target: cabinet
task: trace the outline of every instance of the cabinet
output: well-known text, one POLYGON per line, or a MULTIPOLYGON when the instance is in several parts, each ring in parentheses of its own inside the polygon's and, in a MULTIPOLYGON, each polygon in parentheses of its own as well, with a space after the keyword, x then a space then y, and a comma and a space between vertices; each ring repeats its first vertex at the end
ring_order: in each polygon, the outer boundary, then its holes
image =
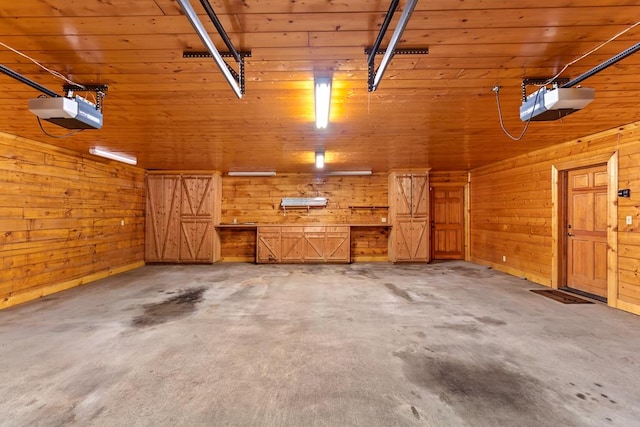
POLYGON ((219 259, 219 239, 214 227, 220 217, 220 192, 221 184, 219 175, 164 174, 147 174, 145 241, 145 261, 150 262, 212 263, 219 259))
POLYGON ((394 262, 425 262, 429 261, 430 252, 429 239, 429 194, 428 171, 413 171, 409 172, 393 172, 389 174, 389 220, 392 227, 389 240, 389 259, 394 262))
POLYGON ((324 263, 328 262, 343 263, 350 263, 350 226, 329 226, 325 225, 313 226, 286 226, 262 226, 257 228, 257 246, 256 263, 324 263))

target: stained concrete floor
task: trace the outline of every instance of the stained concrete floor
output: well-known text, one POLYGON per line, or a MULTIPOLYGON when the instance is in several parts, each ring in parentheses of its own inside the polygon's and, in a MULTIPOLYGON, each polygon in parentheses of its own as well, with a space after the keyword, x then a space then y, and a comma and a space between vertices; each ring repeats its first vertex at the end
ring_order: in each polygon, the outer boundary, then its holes
POLYGON ((0 312, 0 425, 7 426, 222 426, 335 426, 639 426, 640 414, 640 317, 599 305, 564 305, 528 291, 540 286, 472 264, 456 262, 425 265, 361 264, 343 265, 273 265, 227 264, 208 266, 149 266, 0 312))

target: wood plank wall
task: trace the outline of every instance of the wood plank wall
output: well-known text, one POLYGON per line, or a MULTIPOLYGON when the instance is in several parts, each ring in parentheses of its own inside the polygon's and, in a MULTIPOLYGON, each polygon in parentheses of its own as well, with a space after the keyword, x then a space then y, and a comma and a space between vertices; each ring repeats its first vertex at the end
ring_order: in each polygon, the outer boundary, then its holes
MULTIPOLYGON (((387 206, 387 174, 374 174, 370 176, 320 176, 305 174, 289 174, 272 177, 223 177, 222 202, 222 223, 231 223, 234 218, 239 222, 255 222, 263 224, 312 224, 316 223, 337 224, 380 224, 388 214, 387 209, 351 209, 350 206, 387 206), (282 197, 325 197, 329 200, 326 208, 290 209, 285 212, 279 207, 282 197)), ((352 229, 351 245, 352 261, 387 261, 388 229, 380 227, 358 227, 352 229)), ((255 231, 234 229, 221 230, 221 251, 222 261, 250 261, 255 259, 255 231)))
POLYGON ((640 121, 629 125, 561 144, 471 171, 470 195, 471 229, 471 261, 484 265, 549 286, 552 278, 552 165, 564 162, 579 161, 619 151, 618 189, 631 188, 631 198, 618 198, 618 245, 615 249, 618 261, 618 307, 640 314, 640 121), (633 217, 633 226, 625 225, 626 216, 633 217))
POLYGON ((144 170, 115 162, 98 160, 46 144, 0 133, 0 308, 6 307, 143 265, 144 243, 144 170))

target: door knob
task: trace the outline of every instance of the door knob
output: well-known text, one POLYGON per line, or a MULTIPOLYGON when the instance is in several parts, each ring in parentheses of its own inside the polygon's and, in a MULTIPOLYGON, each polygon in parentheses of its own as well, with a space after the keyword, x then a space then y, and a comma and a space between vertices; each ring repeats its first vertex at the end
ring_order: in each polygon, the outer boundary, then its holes
POLYGON ((569 232, 568 231, 567 236, 572 237, 574 236, 574 234, 569 232))

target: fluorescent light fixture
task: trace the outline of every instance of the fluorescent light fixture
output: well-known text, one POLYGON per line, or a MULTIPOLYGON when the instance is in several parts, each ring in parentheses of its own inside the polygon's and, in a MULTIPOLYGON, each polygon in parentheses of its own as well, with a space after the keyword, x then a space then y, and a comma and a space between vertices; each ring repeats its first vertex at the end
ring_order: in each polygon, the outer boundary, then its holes
POLYGON ((354 170, 352 171, 335 171, 327 172, 327 175, 334 176, 367 176, 372 175, 372 171, 370 170, 354 170))
POLYGON ((277 172, 273 171, 229 171, 227 176, 246 177, 264 177, 275 176, 277 172))
POLYGON ((328 127, 331 99, 331 78, 319 77, 315 81, 315 110, 316 126, 319 130, 328 127))
POLYGON ((102 157, 121 162, 133 165, 137 165, 137 159, 133 156, 122 154, 120 154, 105 150, 101 148, 96 147, 92 147, 88 150, 91 154, 102 157))
POLYGON ((324 152, 316 152, 315 155, 315 162, 316 168, 320 169, 324 168, 324 152))

